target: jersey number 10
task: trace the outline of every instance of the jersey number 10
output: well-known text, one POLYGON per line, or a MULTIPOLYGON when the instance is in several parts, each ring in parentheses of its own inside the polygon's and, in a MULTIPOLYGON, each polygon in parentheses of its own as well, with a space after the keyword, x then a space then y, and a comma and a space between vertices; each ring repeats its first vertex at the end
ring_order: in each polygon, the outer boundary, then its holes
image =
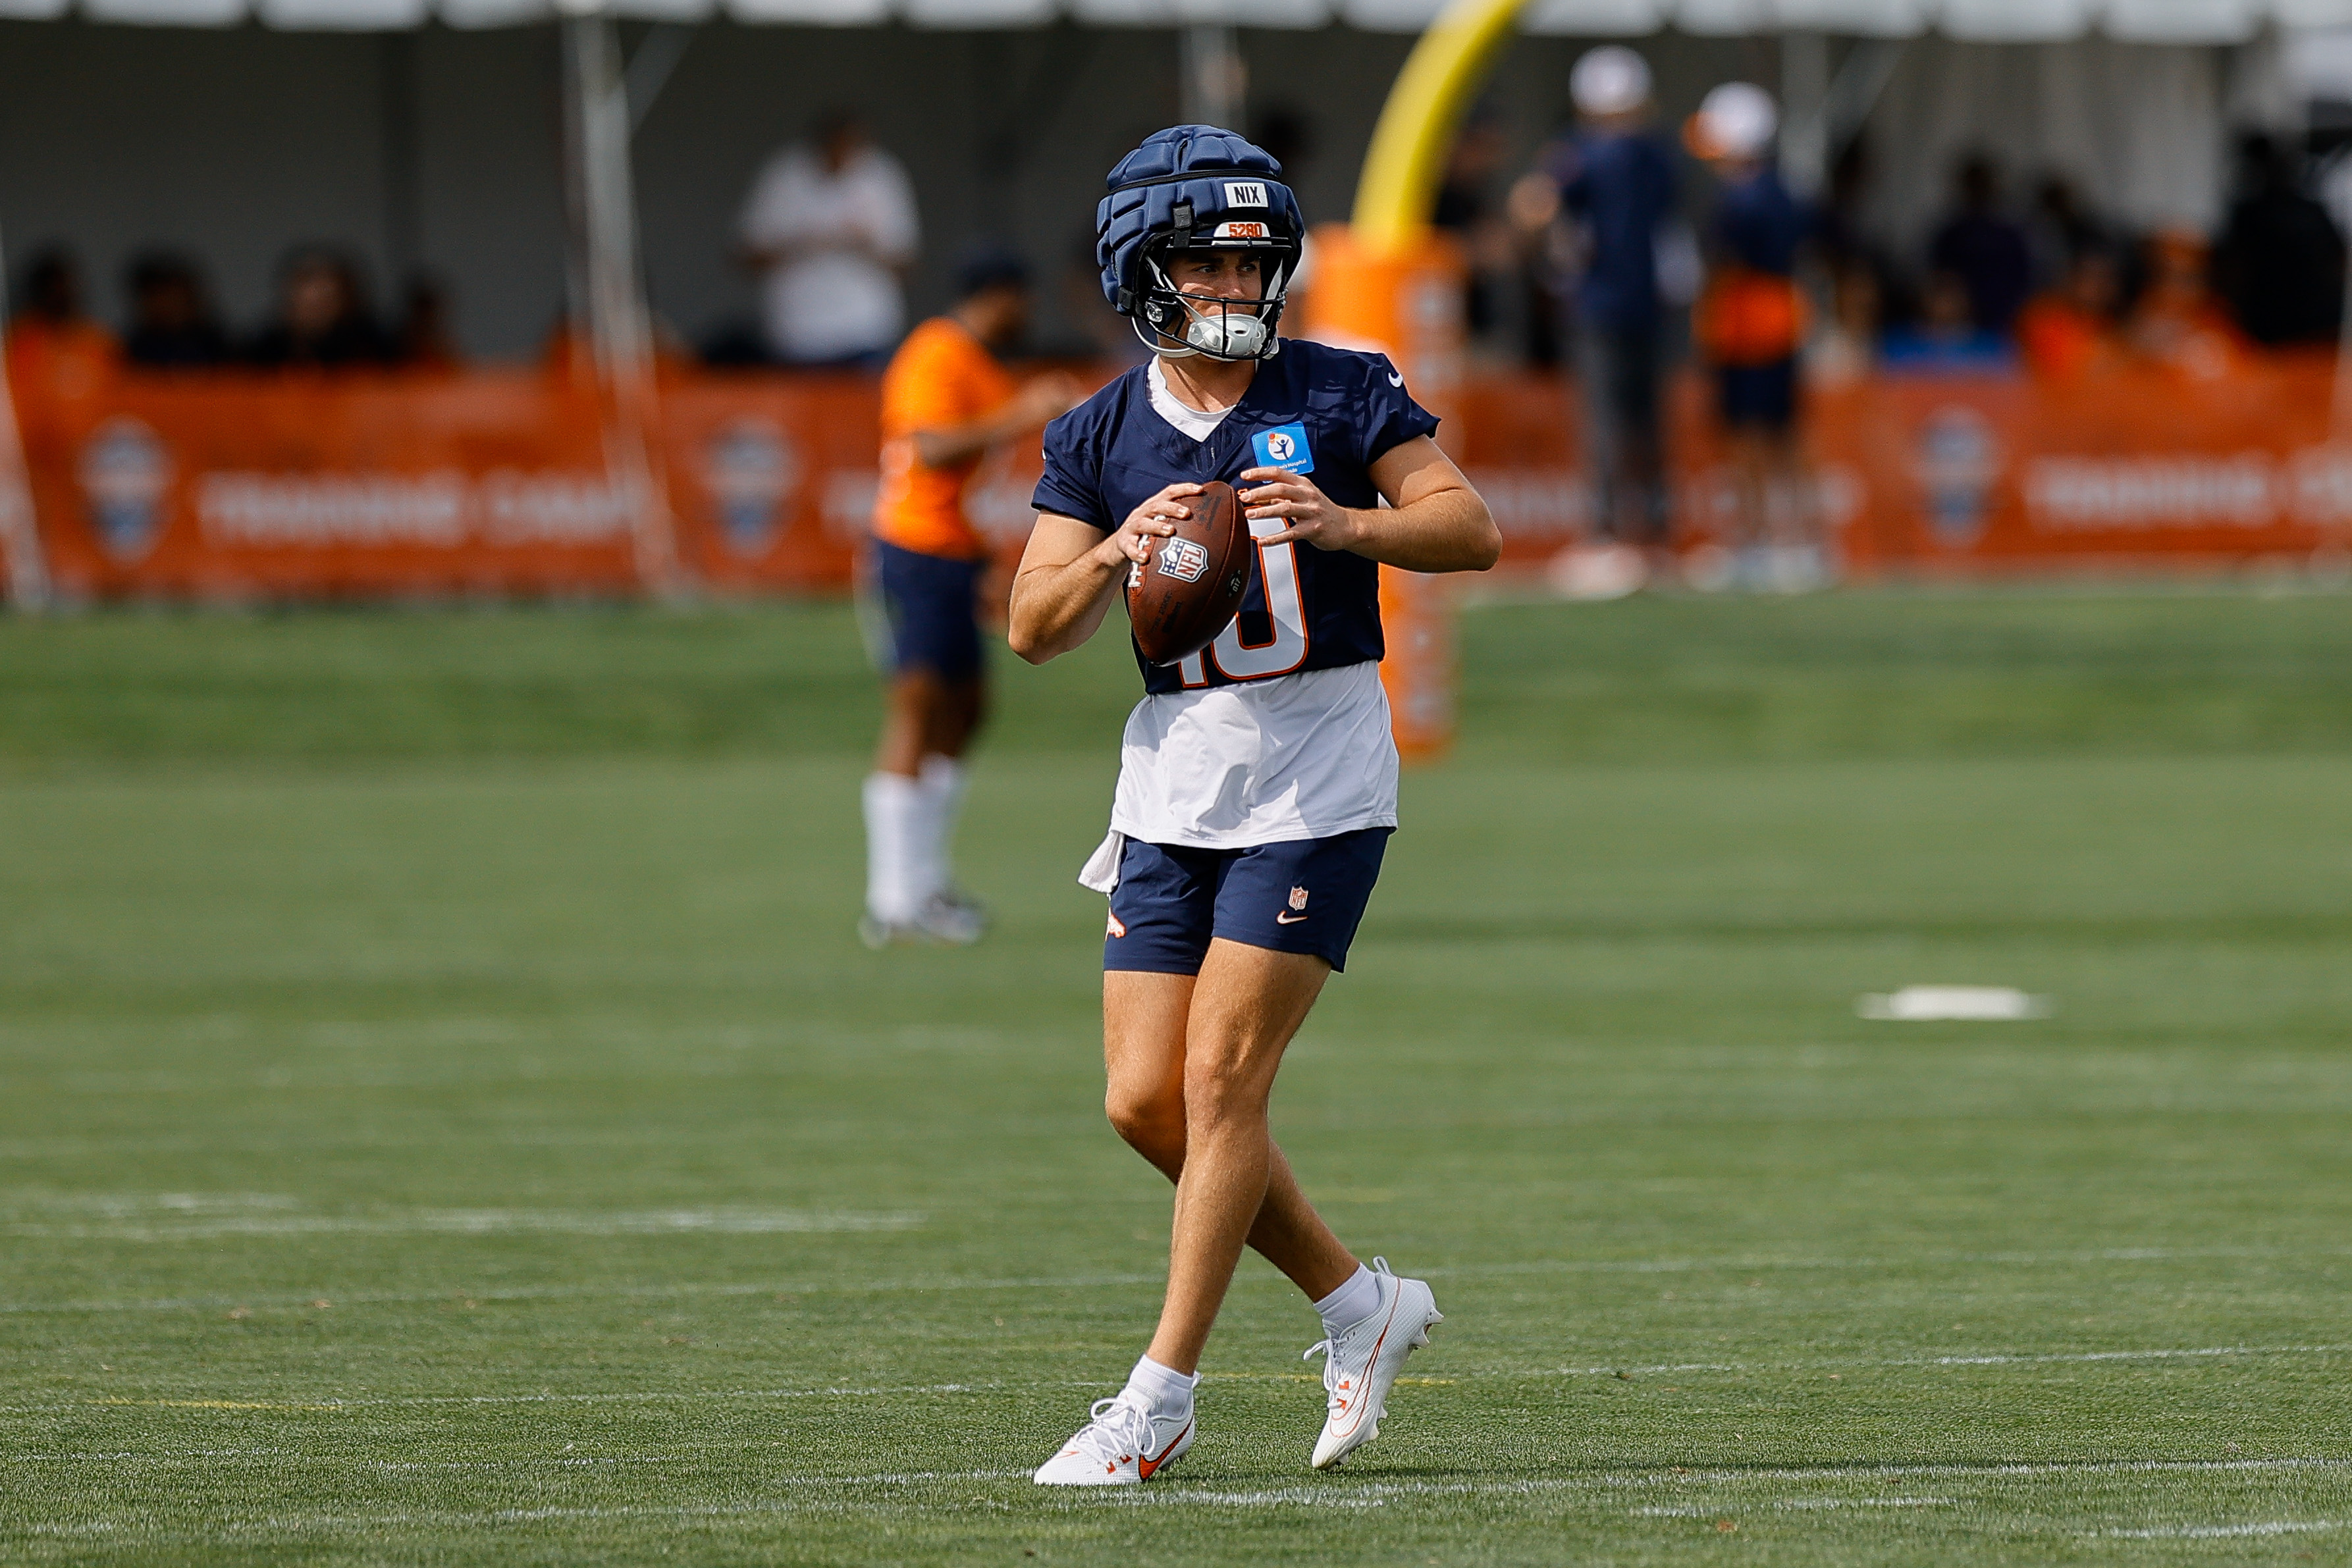
MULTIPOLYGON (((1219 672, 1232 681, 1262 678, 1290 673, 1300 667, 1307 655, 1308 641, 1295 540, 1257 546, 1259 571, 1272 628, 1272 639, 1257 645, 1243 643, 1239 617, 1228 623, 1206 651, 1187 656, 1177 666, 1184 687, 1198 687, 1209 683, 1203 661, 1213 658, 1219 672)), ((1285 532, 1286 523, 1280 518, 1249 518, 1252 536, 1260 539, 1285 532)))

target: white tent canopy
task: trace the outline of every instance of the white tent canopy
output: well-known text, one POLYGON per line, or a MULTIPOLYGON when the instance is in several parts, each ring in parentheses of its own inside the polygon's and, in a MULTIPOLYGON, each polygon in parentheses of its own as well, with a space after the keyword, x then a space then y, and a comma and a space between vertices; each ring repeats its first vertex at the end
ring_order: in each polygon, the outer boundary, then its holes
MULTIPOLYGON (((606 5, 560 0, 0 0, 0 17, 47 19, 75 11, 91 21, 165 26, 229 26, 252 19, 282 29, 383 31, 415 27, 434 18, 456 27, 501 26, 597 12, 647 21, 694 22, 721 14, 746 24, 865 26, 896 21, 928 28, 983 29, 1040 26, 1063 18, 1095 26, 1160 27, 1202 24, 1304 30, 1340 22, 1366 30, 1419 33, 1442 7, 1443 0, 612 0, 606 5)), ((2352 0, 1532 0, 1522 24, 1530 32, 1578 37, 1645 35, 1667 26, 1703 36, 1765 34, 1798 30, 1895 38, 1932 32, 1978 43, 2066 40, 2095 34, 2130 42, 2219 45, 2245 42, 2269 26, 2300 28, 2352 25, 2352 0)))

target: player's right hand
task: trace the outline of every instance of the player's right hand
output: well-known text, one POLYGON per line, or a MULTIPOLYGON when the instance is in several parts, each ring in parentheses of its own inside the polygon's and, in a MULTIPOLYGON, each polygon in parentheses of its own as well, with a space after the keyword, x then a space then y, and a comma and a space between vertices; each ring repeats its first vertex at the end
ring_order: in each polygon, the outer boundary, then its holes
POLYGON ((1202 493, 1203 486, 1196 483, 1171 484, 1139 505, 1104 544, 1106 564, 1145 561, 1155 541, 1174 534, 1174 523, 1190 517, 1190 510, 1184 504, 1184 498, 1202 493))

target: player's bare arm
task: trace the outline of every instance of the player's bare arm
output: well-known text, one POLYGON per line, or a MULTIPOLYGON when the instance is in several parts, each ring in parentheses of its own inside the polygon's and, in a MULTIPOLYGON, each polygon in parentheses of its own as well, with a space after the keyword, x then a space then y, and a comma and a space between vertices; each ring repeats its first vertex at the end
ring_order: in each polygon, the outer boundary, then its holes
POLYGON ((1370 465, 1370 474, 1389 507, 1355 509, 1338 507, 1306 476, 1277 468, 1253 468, 1241 475, 1244 481, 1261 481, 1240 494, 1251 519, 1276 517, 1286 520, 1286 532, 1261 539, 1263 545, 1297 538, 1325 550, 1346 550, 1392 566, 1421 572, 1484 571, 1496 563, 1502 547, 1499 532, 1484 500, 1433 439, 1419 435, 1388 451, 1370 465))
POLYGON ((928 467, 944 468, 981 456, 995 446, 1036 431, 1079 401, 1083 390, 1076 379, 1066 372, 1052 372, 1026 382, 1006 405, 992 413, 957 425, 917 430, 910 435, 918 460, 928 467))
POLYGON ((1144 560, 1154 540, 1173 534, 1172 522, 1189 517, 1183 498, 1202 493, 1200 484, 1171 484, 1146 500, 1110 536, 1077 519, 1049 513, 1040 513, 1013 580, 1009 614, 1008 643, 1017 655, 1038 665, 1084 644, 1101 625, 1116 589, 1131 563, 1144 560))

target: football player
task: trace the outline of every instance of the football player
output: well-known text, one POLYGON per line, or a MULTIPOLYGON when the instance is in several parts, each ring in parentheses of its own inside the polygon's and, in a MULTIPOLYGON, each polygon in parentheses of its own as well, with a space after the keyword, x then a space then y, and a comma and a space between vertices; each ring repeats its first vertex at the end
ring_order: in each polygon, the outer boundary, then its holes
POLYGON ((1331 973, 1341 968, 1396 821, 1397 755, 1381 679, 1380 563, 1426 572, 1486 570, 1501 546, 1486 506, 1431 438, 1438 422, 1413 401, 1389 359, 1276 336, 1304 235, 1298 206, 1272 157, 1230 131, 1192 124, 1156 132, 1113 170, 1096 223, 1104 290, 1153 356, 1047 427, 1035 524, 1013 586, 1008 640, 1021 657, 1043 664, 1094 634, 1133 564, 1146 560, 1209 479, 1235 484, 1257 549, 1241 612, 1205 650, 1169 666, 1141 664, 1146 694, 1128 721, 1108 836, 1079 880, 1109 896, 1104 998, 1108 1116, 1123 1138, 1176 1184, 1169 1281, 1158 1328, 1122 1390, 1034 1473, 1039 1484, 1100 1485, 1145 1481, 1192 1445, 1197 1364, 1245 1242, 1300 1287, 1323 1319, 1327 1415, 1311 1462, 1327 1468, 1373 1437, 1403 1359, 1440 1319, 1428 1285, 1359 1261, 1318 1217, 1269 1134, 1266 1108, 1280 1058, 1331 973))
POLYGON ((882 385, 882 474, 866 573, 887 611, 887 708, 874 769, 863 786, 868 851, 868 892, 859 936, 871 947, 908 939, 968 944, 982 935, 981 911, 955 889, 948 852, 964 783, 963 754, 982 716, 985 693, 976 600, 989 551, 964 512, 964 492, 990 450, 1034 432, 1075 402, 1080 388, 1065 373, 1045 375, 1019 386, 993 355, 1017 340, 1027 319, 1027 278, 1020 260, 1009 253, 983 249, 966 257, 959 271, 960 301, 950 312, 917 326, 891 361, 882 385))

